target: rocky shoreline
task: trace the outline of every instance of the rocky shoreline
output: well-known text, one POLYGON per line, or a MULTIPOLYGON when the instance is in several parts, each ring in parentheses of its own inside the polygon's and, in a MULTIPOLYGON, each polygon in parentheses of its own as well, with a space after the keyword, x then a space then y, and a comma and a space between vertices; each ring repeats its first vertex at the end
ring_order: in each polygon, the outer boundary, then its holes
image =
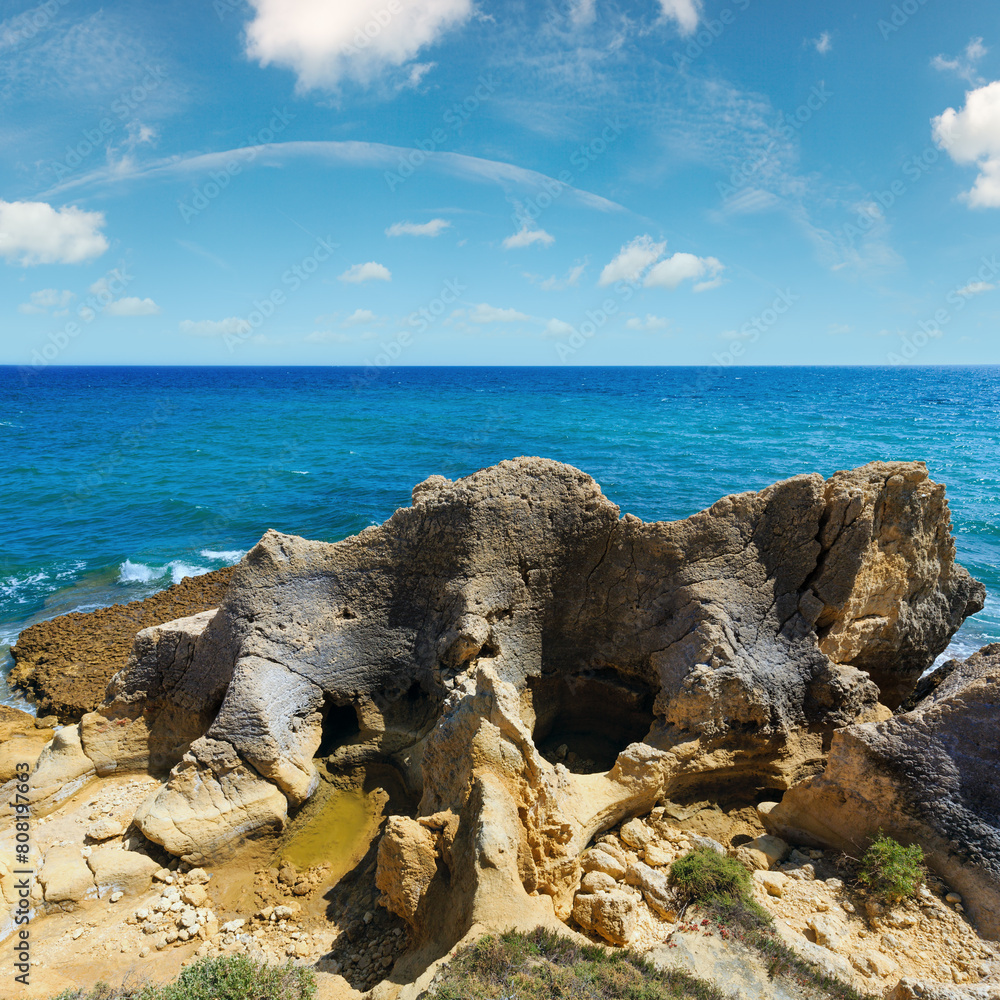
POLYGON ((142 603, 26 629, 17 646, 19 675, 67 720, 35 762, 29 786, 44 858, 34 898, 46 940, 73 939, 81 915, 94 914, 87 934, 111 942, 120 923, 135 929, 121 950, 164 973, 177 961, 238 948, 317 964, 329 996, 417 997, 456 943, 485 930, 546 926, 712 965, 688 940, 664 875, 672 860, 705 838, 754 870, 755 892, 805 958, 868 991, 894 989, 911 971, 926 979, 946 966, 948 989, 984 989, 1000 982, 994 939, 1000 936, 1000 756, 996 748, 1000 647, 986 647, 914 706, 907 699, 964 619, 982 608, 984 589, 957 564, 944 491, 919 463, 875 463, 828 478, 802 474, 758 492, 730 496, 684 521, 645 524, 610 503, 590 477, 566 465, 522 457, 453 482, 432 476, 388 522, 332 545, 269 532, 238 566, 142 603), (322 864, 300 871, 280 859, 323 781, 368 794, 390 776, 381 814, 346 875, 322 864), (838 852, 865 842, 878 829, 925 846, 938 886, 899 913, 869 912, 846 883, 838 852), (99 656, 102 628, 114 639, 114 656, 99 656), (58 664, 87 664, 61 683, 58 664), (85 676, 89 694, 66 694, 85 676))
POLYGON ((78 722, 82 715, 95 710, 103 700, 107 685, 113 675, 126 665, 137 631, 217 607, 227 591, 234 567, 225 568, 189 578, 145 599, 83 613, 73 612, 27 627, 19 636, 10 653, 16 662, 10 678, 36 706, 40 715, 55 714, 63 722, 78 722))

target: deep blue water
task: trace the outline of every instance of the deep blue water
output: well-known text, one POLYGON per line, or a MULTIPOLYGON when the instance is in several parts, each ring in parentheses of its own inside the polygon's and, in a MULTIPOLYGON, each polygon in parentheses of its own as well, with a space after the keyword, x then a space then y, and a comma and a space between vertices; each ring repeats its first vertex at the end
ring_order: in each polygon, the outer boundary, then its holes
POLYGON ((621 508, 647 520, 684 518, 727 493, 757 489, 798 472, 827 474, 877 459, 923 459, 934 478, 947 484, 960 559, 989 589, 987 608, 960 631, 951 653, 966 653, 1000 637, 1000 448, 1000 368, 410 368, 373 370, 336 368, 49 368, 28 376, 0 366, 0 452, 7 485, 0 495, 0 661, 22 627, 55 614, 137 599, 183 577, 234 562, 270 527, 316 539, 337 540, 383 519, 410 500, 411 486, 434 473, 454 478, 515 455, 534 454, 568 462, 590 473, 621 508))

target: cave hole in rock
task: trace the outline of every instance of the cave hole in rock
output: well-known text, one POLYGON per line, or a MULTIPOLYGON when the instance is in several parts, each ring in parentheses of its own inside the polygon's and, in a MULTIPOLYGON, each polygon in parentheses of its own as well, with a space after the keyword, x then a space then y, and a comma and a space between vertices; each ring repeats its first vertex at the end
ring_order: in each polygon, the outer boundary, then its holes
POLYGON ((319 758, 329 757, 340 747, 356 740, 360 733, 360 725, 355 707, 351 704, 338 705, 328 694, 324 703, 321 742, 315 756, 319 758))
POLYGON ((575 773, 595 773, 610 770, 620 752, 632 743, 644 741, 654 720, 653 707, 655 693, 647 686, 633 679, 625 679, 611 669, 570 675, 543 676, 529 679, 525 695, 525 711, 536 747, 551 763, 561 763, 575 773))

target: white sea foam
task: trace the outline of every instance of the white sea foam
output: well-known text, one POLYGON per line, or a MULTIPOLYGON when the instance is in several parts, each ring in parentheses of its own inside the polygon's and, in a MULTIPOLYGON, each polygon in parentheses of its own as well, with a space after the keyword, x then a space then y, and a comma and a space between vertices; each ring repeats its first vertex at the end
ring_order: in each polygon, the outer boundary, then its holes
POLYGON ((199 552, 200 556, 207 559, 222 561, 230 565, 233 565, 240 561, 246 553, 246 550, 229 550, 217 551, 204 549, 199 552))
POLYGON ((120 566, 119 583, 148 583, 164 574, 165 568, 155 569, 143 563, 134 563, 127 558, 120 566))
POLYGON ((13 600, 19 603, 25 603, 29 598, 27 592, 48 580, 49 576, 43 570, 23 577, 11 576, 0 580, 0 598, 7 600, 13 600))
POLYGON ((300 475, 308 475, 311 474, 307 471, 293 470, 289 470, 291 474, 300 475))
POLYGON ((127 559, 120 565, 118 582, 127 584, 134 583, 149 583, 160 580, 168 576, 173 584, 179 583, 186 577, 198 576, 209 572, 211 568, 187 563, 180 560, 173 560, 162 566, 156 567, 127 559))

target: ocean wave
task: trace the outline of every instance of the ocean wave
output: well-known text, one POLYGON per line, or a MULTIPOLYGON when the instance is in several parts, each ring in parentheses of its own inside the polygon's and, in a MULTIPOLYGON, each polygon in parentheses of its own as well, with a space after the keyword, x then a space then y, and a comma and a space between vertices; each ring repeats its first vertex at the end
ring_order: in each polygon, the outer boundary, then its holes
POLYGON ((119 573, 118 582, 124 584, 143 584, 161 580, 169 576, 173 584, 179 583, 186 577, 202 575, 211 571, 210 567, 192 565, 181 560, 173 560, 162 566, 153 566, 140 562, 135 562, 127 559, 119 566, 119 573))
POLYGON ((0 580, 0 598, 17 600, 20 604, 28 599, 26 592, 49 579, 49 575, 42 570, 23 577, 12 576, 0 580))
POLYGON ((207 559, 222 561, 230 565, 234 565, 240 561, 246 554, 247 550, 230 550, 216 551, 207 549, 203 549, 198 552, 200 556, 207 559))

